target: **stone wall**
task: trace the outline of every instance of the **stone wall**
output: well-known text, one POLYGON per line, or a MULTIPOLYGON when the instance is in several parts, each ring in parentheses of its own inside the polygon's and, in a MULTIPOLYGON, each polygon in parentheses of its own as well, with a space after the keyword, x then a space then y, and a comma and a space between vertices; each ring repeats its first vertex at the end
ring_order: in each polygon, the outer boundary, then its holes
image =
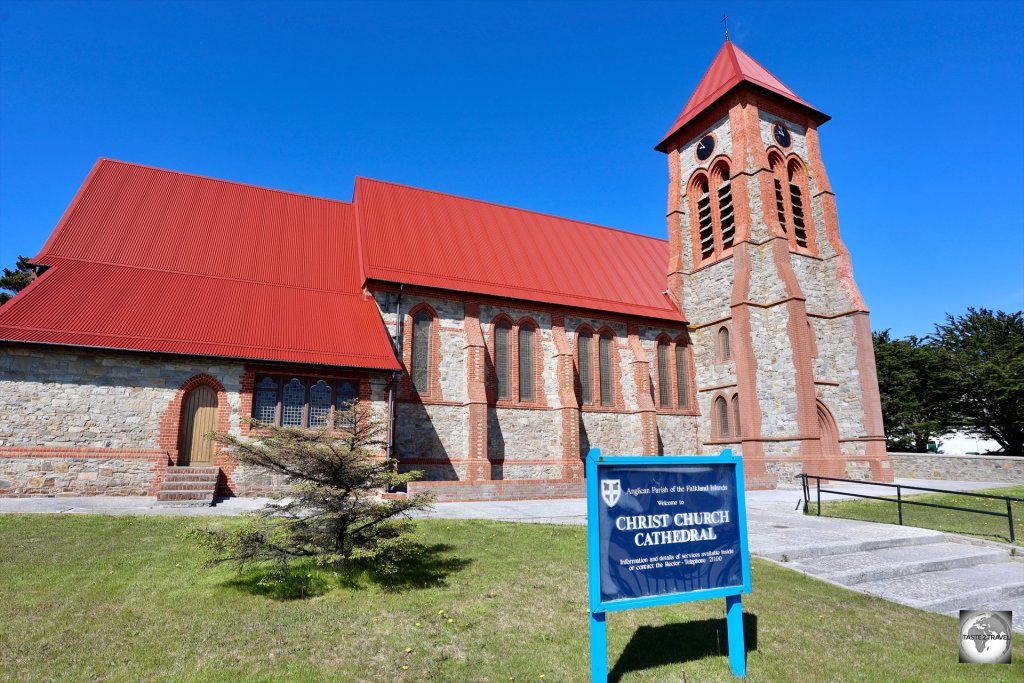
POLYGON ((137 354, 50 348, 0 347, 0 392, 4 407, 0 412, 0 446, 36 446, 77 448, 158 449, 161 417, 180 386, 191 377, 205 373, 217 378, 225 387, 231 407, 230 430, 237 435, 239 425, 238 406, 243 364, 195 359, 181 360, 137 354))
POLYGON ((962 455, 903 453, 889 453, 896 477, 938 480, 959 480, 1024 484, 1024 457, 984 455, 962 455))
POLYGON ((13 497, 75 495, 151 495, 153 485, 162 467, 161 456, 117 457, 62 457, 52 454, 41 453, 34 457, 16 457, 0 458, 0 496, 13 497))

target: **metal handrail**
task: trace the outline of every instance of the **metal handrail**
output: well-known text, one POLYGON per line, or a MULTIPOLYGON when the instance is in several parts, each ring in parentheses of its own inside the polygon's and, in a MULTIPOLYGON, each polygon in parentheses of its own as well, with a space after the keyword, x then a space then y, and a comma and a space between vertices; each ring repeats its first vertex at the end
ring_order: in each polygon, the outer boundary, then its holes
POLYGON ((1010 543, 1016 542, 1013 518, 1012 502, 1024 503, 1024 498, 943 489, 838 478, 831 476, 822 476, 803 473, 798 475, 802 481, 804 497, 804 514, 808 512, 810 494, 809 479, 816 479, 817 516, 821 516, 821 481, 842 482, 896 488, 896 498, 875 496, 844 491, 831 490, 827 492, 838 495, 893 502, 897 504, 899 525, 903 525, 903 505, 913 505, 962 511, 1007 518, 1009 526, 1010 543), (1006 513, 904 499, 902 493, 904 489, 937 493, 944 493, 1005 501, 1006 513))

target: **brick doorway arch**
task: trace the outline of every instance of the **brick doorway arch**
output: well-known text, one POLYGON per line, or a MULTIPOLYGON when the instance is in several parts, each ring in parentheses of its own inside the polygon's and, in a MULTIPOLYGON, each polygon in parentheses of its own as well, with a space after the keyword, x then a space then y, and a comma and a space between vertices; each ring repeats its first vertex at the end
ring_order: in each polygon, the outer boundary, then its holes
POLYGON ((205 466, 211 465, 213 460, 214 443, 208 435, 216 429, 218 398, 213 388, 207 384, 199 384, 188 392, 183 398, 178 441, 178 464, 184 466, 190 465, 205 466))

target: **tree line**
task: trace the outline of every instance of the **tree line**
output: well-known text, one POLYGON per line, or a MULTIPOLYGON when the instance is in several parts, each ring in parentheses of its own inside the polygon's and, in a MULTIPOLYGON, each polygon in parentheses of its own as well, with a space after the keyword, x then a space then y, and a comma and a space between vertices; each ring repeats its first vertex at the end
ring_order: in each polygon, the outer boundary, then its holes
POLYGON ((926 452, 928 443, 957 430, 996 441, 1002 454, 1017 455, 1024 453, 1024 312, 1013 313, 970 308, 961 317, 947 314, 945 324, 936 324, 934 332, 924 337, 911 336, 901 339, 893 339, 889 330, 873 333, 873 339, 887 445, 890 451, 926 452))

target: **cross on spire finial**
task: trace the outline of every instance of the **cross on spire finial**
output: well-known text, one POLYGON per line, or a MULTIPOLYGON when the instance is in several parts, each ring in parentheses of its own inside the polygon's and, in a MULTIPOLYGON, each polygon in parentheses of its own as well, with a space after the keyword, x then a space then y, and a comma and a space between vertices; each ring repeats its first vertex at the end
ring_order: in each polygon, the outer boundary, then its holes
POLYGON ((723 15, 722 22, 724 27, 725 37, 725 42, 730 42, 727 21, 729 17, 727 15, 723 15))

